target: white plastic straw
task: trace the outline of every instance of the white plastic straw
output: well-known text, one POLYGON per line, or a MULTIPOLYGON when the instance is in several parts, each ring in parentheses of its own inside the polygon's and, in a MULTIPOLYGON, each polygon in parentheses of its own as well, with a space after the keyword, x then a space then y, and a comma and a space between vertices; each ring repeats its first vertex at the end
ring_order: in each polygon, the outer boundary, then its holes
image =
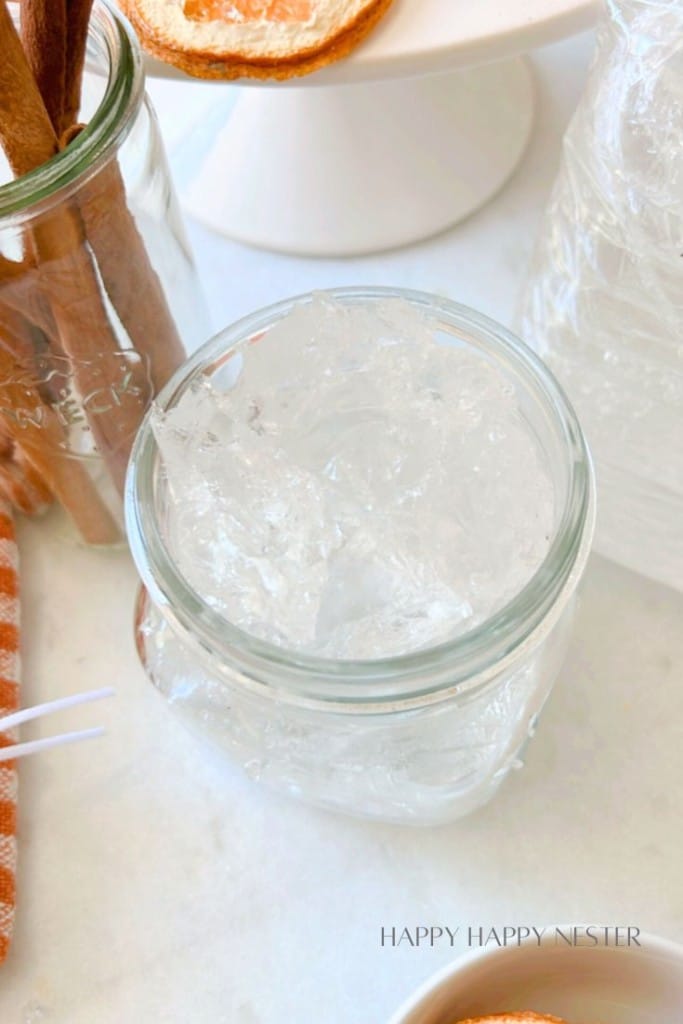
POLYGON ((4 732, 28 721, 85 703, 111 696, 115 693, 112 688, 104 688, 90 691, 61 698, 12 713, 0 719, 0 732, 4 732))
POLYGON ((101 727, 95 727, 89 729, 67 733, 45 738, 7 746, 0 748, 0 763, 54 747, 79 741, 98 737, 104 734, 105 730, 101 727))
MULTIPOLYGON (((0 719, 0 733, 6 732, 26 722, 77 706, 114 695, 113 688, 102 688, 57 699, 11 713, 0 719)), ((74 731, 40 739, 0 747, 0 763, 54 747, 101 736, 105 730, 101 727, 94 727, 84 730, 74 731)))

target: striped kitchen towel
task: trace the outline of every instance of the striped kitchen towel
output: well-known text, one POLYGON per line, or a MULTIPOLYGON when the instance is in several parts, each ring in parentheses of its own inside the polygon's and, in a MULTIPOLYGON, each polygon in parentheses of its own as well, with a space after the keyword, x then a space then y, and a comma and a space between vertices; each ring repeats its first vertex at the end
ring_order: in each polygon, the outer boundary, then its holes
MULTIPOLYGON (((19 617, 18 556, 12 512, 4 501, 0 501, 0 716, 18 709, 19 700, 19 617)), ((0 762, 0 964, 5 958, 9 948, 14 921, 15 901, 17 777, 15 761, 0 762)), ((0 733, 0 746, 5 746, 14 741, 14 737, 0 733)))

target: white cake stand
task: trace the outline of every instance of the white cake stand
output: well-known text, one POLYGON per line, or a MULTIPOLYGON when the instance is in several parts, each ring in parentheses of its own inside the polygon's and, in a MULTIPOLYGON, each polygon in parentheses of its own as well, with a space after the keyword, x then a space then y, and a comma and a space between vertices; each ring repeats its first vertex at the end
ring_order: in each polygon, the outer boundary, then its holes
MULTIPOLYGON (((210 149, 202 160, 183 199, 190 215, 231 238, 264 248, 306 255, 350 255, 382 250, 417 241, 458 222, 490 199, 512 174, 525 149, 533 123, 534 87, 528 63, 518 55, 588 27, 594 19, 597 0, 397 0, 367 41, 346 60, 313 75, 286 84, 240 83, 228 121, 213 132, 210 149)), ((173 69, 150 59, 148 72, 165 77, 183 77, 173 69)))

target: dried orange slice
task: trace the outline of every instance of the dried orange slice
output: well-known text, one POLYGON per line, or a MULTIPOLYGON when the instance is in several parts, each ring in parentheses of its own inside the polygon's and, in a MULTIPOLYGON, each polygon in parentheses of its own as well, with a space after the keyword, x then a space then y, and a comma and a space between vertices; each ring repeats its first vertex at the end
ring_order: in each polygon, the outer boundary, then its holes
POLYGON ((314 12, 314 0, 186 0, 184 11, 187 17, 197 20, 242 21, 258 20, 270 22, 306 22, 314 12))
POLYGON ((231 79, 249 77, 282 79, 309 73, 347 55, 369 32, 389 8, 392 0, 180 0, 119 0, 148 52, 196 77, 231 79))

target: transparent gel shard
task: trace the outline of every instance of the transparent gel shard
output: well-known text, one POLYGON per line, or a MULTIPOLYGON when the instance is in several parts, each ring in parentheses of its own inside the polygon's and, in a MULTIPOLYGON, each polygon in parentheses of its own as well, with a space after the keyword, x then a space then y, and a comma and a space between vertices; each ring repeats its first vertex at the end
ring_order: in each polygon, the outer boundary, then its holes
POLYGON ((335 659, 373 659, 415 651, 454 639, 495 613, 529 581, 548 551, 555 519, 552 477, 521 411, 515 387, 500 369, 474 350, 440 338, 435 322, 402 300, 388 300, 382 305, 342 305, 319 295, 233 354, 224 391, 205 379, 195 383, 169 412, 154 411, 153 426, 169 488, 165 522, 166 540, 175 562, 193 588, 230 622, 253 635, 290 649, 335 659))

